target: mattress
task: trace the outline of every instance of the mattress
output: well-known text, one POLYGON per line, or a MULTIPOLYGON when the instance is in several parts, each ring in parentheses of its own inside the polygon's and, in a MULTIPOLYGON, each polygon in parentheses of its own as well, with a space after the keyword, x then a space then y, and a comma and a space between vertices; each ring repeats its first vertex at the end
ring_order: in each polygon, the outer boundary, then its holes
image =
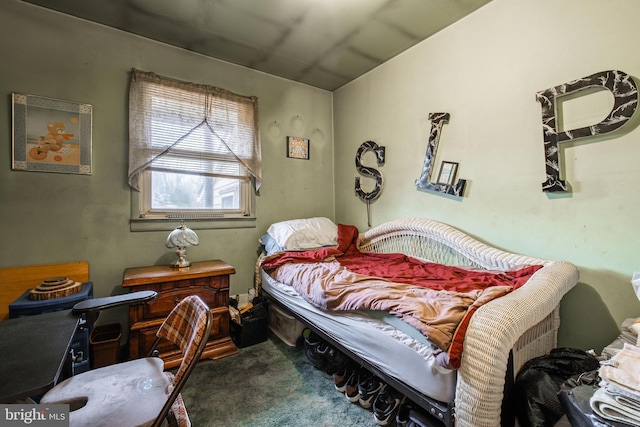
POLYGON ((439 366, 435 359, 436 347, 429 343, 427 339, 409 325, 399 319, 381 312, 329 312, 316 308, 306 301, 290 286, 277 281, 261 270, 262 280, 262 289, 284 306, 299 316, 303 321, 313 325, 339 344, 351 350, 359 357, 419 392, 441 402, 450 403, 454 401, 456 384, 456 371, 439 366))

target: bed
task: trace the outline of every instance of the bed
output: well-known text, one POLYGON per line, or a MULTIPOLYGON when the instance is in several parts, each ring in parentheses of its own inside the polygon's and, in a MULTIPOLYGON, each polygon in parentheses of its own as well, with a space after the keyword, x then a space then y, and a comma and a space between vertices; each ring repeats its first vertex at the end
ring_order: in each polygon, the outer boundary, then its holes
MULTIPOLYGON (((562 298, 578 281, 578 269, 569 262, 544 260, 507 252, 490 246, 444 223, 426 219, 412 218, 392 220, 357 235, 355 243, 359 252, 375 254, 403 254, 421 262, 458 267, 470 271, 504 276, 501 272, 521 271, 523 266, 536 268, 518 286, 487 300, 465 314, 461 349, 456 363, 442 363, 443 350, 425 335, 423 330, 397 316, 395 308, 389 314, 375 305, 372 310, 341 310, 327 309, 302 291, 309 284, 305 278, 297 286, 279 281, 276 272, 290 264, 309 265, 310 261, 297 259, 300 253, 320 253, 324 262, 335 261, 333 249, 343 244, 340 240, 341 229, 326 218, 309 218, 273 224, 261 240, 265 252, 256 265, 256 284, 259 293, 267 296, 272 302, 285 308, 322 337, 406 396, 446 426, 492 427, 512 424, 513 418, 509 403, 509 388, 518 370, 527 360, 547 353, 556 346, 559 323, 559 305, 562 298), (270 263, 273 259, 282 260, 283 252, 295 261, 270 263)), ((451 292, 441 291, 443 300, 451 292)))

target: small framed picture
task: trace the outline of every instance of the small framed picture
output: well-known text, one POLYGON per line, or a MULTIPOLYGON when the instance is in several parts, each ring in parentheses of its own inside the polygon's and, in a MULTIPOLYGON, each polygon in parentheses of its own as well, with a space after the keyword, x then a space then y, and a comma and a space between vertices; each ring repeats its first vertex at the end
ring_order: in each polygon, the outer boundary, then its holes
POLYGON ((438 175, 437 183, 447 185, 453 185, 458 167, 458 163, 452 162, 443 161, 438 175))
POLYGON ((68 173, 90 175, 92 171, 92 105, 25 94, 12 93, 13 132, 12 147, 12 166, 13 170, 68 173))
POLYGON ((310 140, 305 138, 288 136, 287 139, 287 157, 291 158, 302 159, 308 160, 310 155, 310 140))

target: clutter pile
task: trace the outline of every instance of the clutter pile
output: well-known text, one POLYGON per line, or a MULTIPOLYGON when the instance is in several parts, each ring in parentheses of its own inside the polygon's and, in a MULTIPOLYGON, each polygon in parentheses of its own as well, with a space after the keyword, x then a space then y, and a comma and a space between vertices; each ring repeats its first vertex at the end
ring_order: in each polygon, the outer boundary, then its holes
POLYGON ((601 355, 603 359, 610 359, 614 356, 627 344, 637 345, 638 335, 637 329, 640 324, 640 318, 626 318, 621 324, 621 332, 615 340, 603 348, 601 355))
POLYGON ((268 301, 264 298, 260 297, 254 297, 250 300, 241 305, 238 298, 230 298, 229 303, 230 325, 230 335, 237 347, 242 348, 266 341, 268 337, 268 323, 267 323, 269 307, 268 301))
MULTIPOLYGON (((634 426, 640 426, 640 318, 625 320, 622 325, 622 330, 618 338, 610 345, 603 350, 603 354, 606 358, 601 364, 599 371, 600 381, 599 386, 590 399, 590 406, 594 413, 604 420, 634 426)), ((640 272, 634 272, 631 283, 635 293, 640 300, 640 272)))
MULTIPOLYGON (((614 341, 604 348, 599 359, 599 367, 597 371, 583 373, 577 378, 564 384, 561 391, 558 395, 566 412, 567 418, 573 426, 617 427, 640 426, 640 318, 632 318, 622 321, 620 334, 614 341)), ((640 272, 634 272, 631 282, 636 295, 640 300, 640 272)))
POLYGON ((634 426, 640 426, 640 347, 626 343, 622 350, 610 359, 602 363, 599 373, 601 379, 600 386, 595 392, 590 401, 592 410, 603 419, 619 422, 634 426))

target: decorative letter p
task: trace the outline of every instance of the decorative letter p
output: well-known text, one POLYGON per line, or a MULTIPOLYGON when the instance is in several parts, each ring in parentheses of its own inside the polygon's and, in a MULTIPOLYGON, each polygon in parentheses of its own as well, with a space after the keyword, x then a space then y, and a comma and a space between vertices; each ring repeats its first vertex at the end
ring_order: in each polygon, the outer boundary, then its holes
POLYGON ((611 70, 601 72, 536 93, 536 98, 542 107, 542 121, 544 137, 545 159, 547 180, 542 184, 543 192, 567 192, 567 183, 560 179, 559 144, 568 141, 591 136, 602 135, 615 131, 628 122, 636 111, 638 103, 638 93, 636 84, 631 76, 621 71, 611 70), (556 109, 556 98, 591 87, 603 87, 609 90, 614 96, 614 105, 612 110, 602 122, 591 126, 559 132, 557 128, 556 109))

